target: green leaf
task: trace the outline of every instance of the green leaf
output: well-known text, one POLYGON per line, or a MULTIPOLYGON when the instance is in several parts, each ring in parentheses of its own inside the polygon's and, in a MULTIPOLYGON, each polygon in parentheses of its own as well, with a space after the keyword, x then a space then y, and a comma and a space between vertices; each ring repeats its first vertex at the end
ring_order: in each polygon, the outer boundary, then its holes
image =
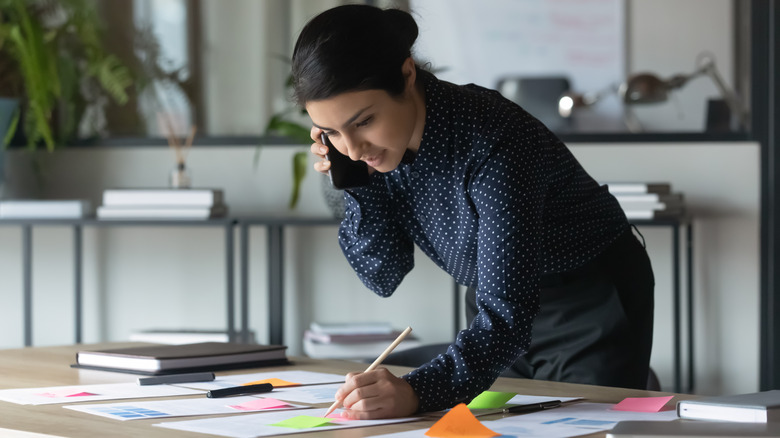
POLYGON ((20 118, 20 111, 18 107, 17 107, 11 120, 9 124, 8 129, 3 139, 3 148, 7 147, 14 135, 20 118))
POLYGON ((279 115, 275 115, 270 120, 266 128, 266 134, 277 134, 291 139, 302 144, 311 144, 310 129, 296 123, 284 119, 279 115))
POLYGON ((290 209, 295 209, 299 200, 301 184, 305 177, 308 165, 308 154, 305 152, 296 152, 293 157, 293 186, 289 206, 290 209))

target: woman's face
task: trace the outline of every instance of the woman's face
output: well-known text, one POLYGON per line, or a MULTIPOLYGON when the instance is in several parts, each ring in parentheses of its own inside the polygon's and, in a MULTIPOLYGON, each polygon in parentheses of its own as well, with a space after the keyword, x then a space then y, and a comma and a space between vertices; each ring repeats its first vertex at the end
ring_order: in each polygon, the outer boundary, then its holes
POLYGON ((397 167, 407 149, 418 150, 424 123, 424 105, 421 97, 414 86, 414 76, 403 94, 398 97, 391 97, 385 90, 368 90, 343 93, 327 99, 307 102, 306 107, 315 127, 320 128, 329 138, 337 150, 355 160, 364 161, 371 167, 381 172, 389 172, 397 167))

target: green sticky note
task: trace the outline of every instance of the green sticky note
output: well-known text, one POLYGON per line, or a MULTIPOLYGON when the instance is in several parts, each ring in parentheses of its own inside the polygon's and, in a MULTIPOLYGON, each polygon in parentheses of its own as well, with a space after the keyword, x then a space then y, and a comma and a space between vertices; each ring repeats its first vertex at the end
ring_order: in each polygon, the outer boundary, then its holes
POLYGON ((303 429, 316 427, 331 423, 331 420, 327 418, 303 415, 298 416, 281 421, 271 425, 274 426, 285 427, 299 429, 303 429))
POLYGON ((515 393, 488 391, 484 391, 472 400, 467 406, 470 409, 494 409, 502 407, 511 399, 518 394, 515 393))

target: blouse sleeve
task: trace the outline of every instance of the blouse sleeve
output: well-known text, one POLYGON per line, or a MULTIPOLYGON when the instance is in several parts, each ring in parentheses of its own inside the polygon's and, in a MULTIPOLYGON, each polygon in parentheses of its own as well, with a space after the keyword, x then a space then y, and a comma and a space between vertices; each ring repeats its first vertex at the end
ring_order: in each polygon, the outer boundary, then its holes
POLYGON ((401 228, 396 217, 393 213, 393 202, 381 174, 375 172, 372 176, 370 185, 345 191, 345 217, 340 225, 339 240, 342 251, 364 285, 380 296, 390 296, 395 290, 405 276, 414 267, 413 254, 413 241, 401 228))
POLYGON ((470 327, 460 332, 447 351, 404 377, 414 389, 420 400, 420 412, 445 409, 461 402, 467 402, 489 388, 498 376, 529 348, 531 338, 532 322, 539 310, 539 263, 540 235, 544 193, 543 177, 533 172, 543 172, 541 157, 533 153, 517 154, 516 149, 505 148, 496 151, 482 162, 472 174, 469 194, 479 217, 478 224, 476 301, 478 313, 470 327))

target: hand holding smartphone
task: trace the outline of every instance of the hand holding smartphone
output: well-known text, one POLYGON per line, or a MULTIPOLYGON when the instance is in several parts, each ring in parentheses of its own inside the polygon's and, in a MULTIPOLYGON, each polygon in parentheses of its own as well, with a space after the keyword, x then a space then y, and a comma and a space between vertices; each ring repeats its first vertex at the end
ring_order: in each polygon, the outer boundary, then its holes
POLYGON ((354 161, 347 156, 343 155, 335 148, 326 135, 322 132, 321 137, 322 143, 328 147, 328 152, 325 157, 330 161, 331 165, 328 173, 332 186, 337 189, 346 189, 368 185, 370 182, 370 176, 367 164, 361 161, 354 161))

